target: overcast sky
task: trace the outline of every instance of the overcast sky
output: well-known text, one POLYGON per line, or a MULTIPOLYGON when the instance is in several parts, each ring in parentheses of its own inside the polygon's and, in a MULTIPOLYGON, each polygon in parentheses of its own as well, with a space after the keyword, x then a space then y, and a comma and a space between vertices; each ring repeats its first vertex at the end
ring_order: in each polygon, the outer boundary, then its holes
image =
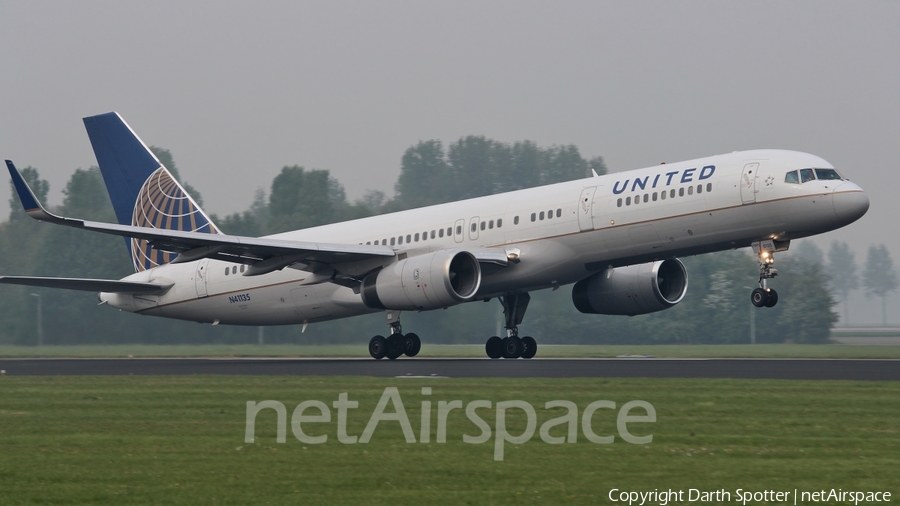
MULTIPOLYGON (((871 210, 860 222, 816 240, 825 248, 834 239, 851 241, 861 262, 870 243, 885 242, 900 262, 898 149, 900 136, 900 2, 521 2, 360 2, 112 1, 48 2, 4 0, 0 5, 0 156, 34 167, 51 183, 51 205, 62 202, 61 190, 75 168, 96 165, 81 117, 117 110, 147 143, 170 149, 184 178, 202 192, 208 213, 226 214, 247 209, 257 186, 267 188, 284 164, 329 169, 355 199, 371 188, 392 194, 403 150, 420 140, 436 138, 448 143, 472 133, 503 141, 532 140, 543 146, 574 143, 585 157, 603 155, 612 172, 748 148, 784 148, 812 152, 827 159, 870 193, 871 210)), ((0 220, 7 217, 8 184, 1 184, 0 220)))

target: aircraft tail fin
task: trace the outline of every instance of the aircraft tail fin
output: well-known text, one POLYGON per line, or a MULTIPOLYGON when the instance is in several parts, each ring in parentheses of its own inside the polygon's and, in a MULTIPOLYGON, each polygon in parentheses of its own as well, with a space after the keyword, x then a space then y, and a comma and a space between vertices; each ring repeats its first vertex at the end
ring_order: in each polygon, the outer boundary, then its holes
MULTIPOLYGON (((119 224, 149 228, 219 234, 219 231, 206 214, 119 115, 115 111, 95 116, 87 117, 83 120, 117 217, 119 224)), ((170 262, 175 258, 175 254, 155 249, 147 240, 127 239, 127 245, 137 272, 170 262)))

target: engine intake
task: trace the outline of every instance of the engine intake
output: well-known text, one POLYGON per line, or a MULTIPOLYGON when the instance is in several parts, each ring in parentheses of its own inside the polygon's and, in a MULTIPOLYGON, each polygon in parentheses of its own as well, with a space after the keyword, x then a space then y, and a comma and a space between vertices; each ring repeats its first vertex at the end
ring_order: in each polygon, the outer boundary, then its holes
POLYGON ((600 272, 576 283, 572 293, 573 303, 580 312, 589 314, 626 315, 631 316, 655 312, 672 307, 683 299, 686 292, 688 283, 686 269, 678 259, 669 260, 610 269, 600 272))
POLYGON ((480 287, 481 277, 481 268, 476 258, 469 252, 462 250, 443 250, 411 257, 392 264, 375 273, 369 275, 363 280, 360 293, 364 304, 370 308, 404 310, 426 310, 444 308, 464 302, 472 298, 480 287))

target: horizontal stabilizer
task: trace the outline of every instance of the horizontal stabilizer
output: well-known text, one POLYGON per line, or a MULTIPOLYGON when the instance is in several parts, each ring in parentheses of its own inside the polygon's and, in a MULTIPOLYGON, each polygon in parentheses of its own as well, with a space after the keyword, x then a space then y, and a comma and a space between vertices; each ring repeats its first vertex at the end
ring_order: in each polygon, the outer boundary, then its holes
POLYGON ((143 282, 136 282, 112 280, 68 278, 9 276, 0 276, 0 283, 50 288, 113 293, 156 295, 164 294, 172 287, 174 283, 163 284, 143 282))

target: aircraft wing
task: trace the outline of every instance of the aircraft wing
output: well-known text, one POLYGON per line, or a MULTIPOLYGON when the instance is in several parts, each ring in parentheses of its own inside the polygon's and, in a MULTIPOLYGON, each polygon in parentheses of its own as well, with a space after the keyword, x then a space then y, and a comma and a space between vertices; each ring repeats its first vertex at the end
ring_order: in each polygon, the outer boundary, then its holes
POLYGON ((132 294, 159 295, 164 293, 172 287, 174 283, 163 284, 144 282, 136 282, 111 280, 72 278, 36 277, 14 276, 0 276, 0 283, 40 287, 88 291, 132 294))
POLYGON ((168 230, 88 221, 57 216, 46 210, 11 161, 6 162, 18 195, 27 214, 37 220, 96 232, 147 240, 157 249, 179 253, 173 263, 183 263, 205 258, 214 258, 227 261, 250 264, 250 268, 245 275, 260 275, 298 263, 316 263, 329 265, 375 258, 396 256, 394 250, 386 246, 335 244, 249 237, 168 230))

